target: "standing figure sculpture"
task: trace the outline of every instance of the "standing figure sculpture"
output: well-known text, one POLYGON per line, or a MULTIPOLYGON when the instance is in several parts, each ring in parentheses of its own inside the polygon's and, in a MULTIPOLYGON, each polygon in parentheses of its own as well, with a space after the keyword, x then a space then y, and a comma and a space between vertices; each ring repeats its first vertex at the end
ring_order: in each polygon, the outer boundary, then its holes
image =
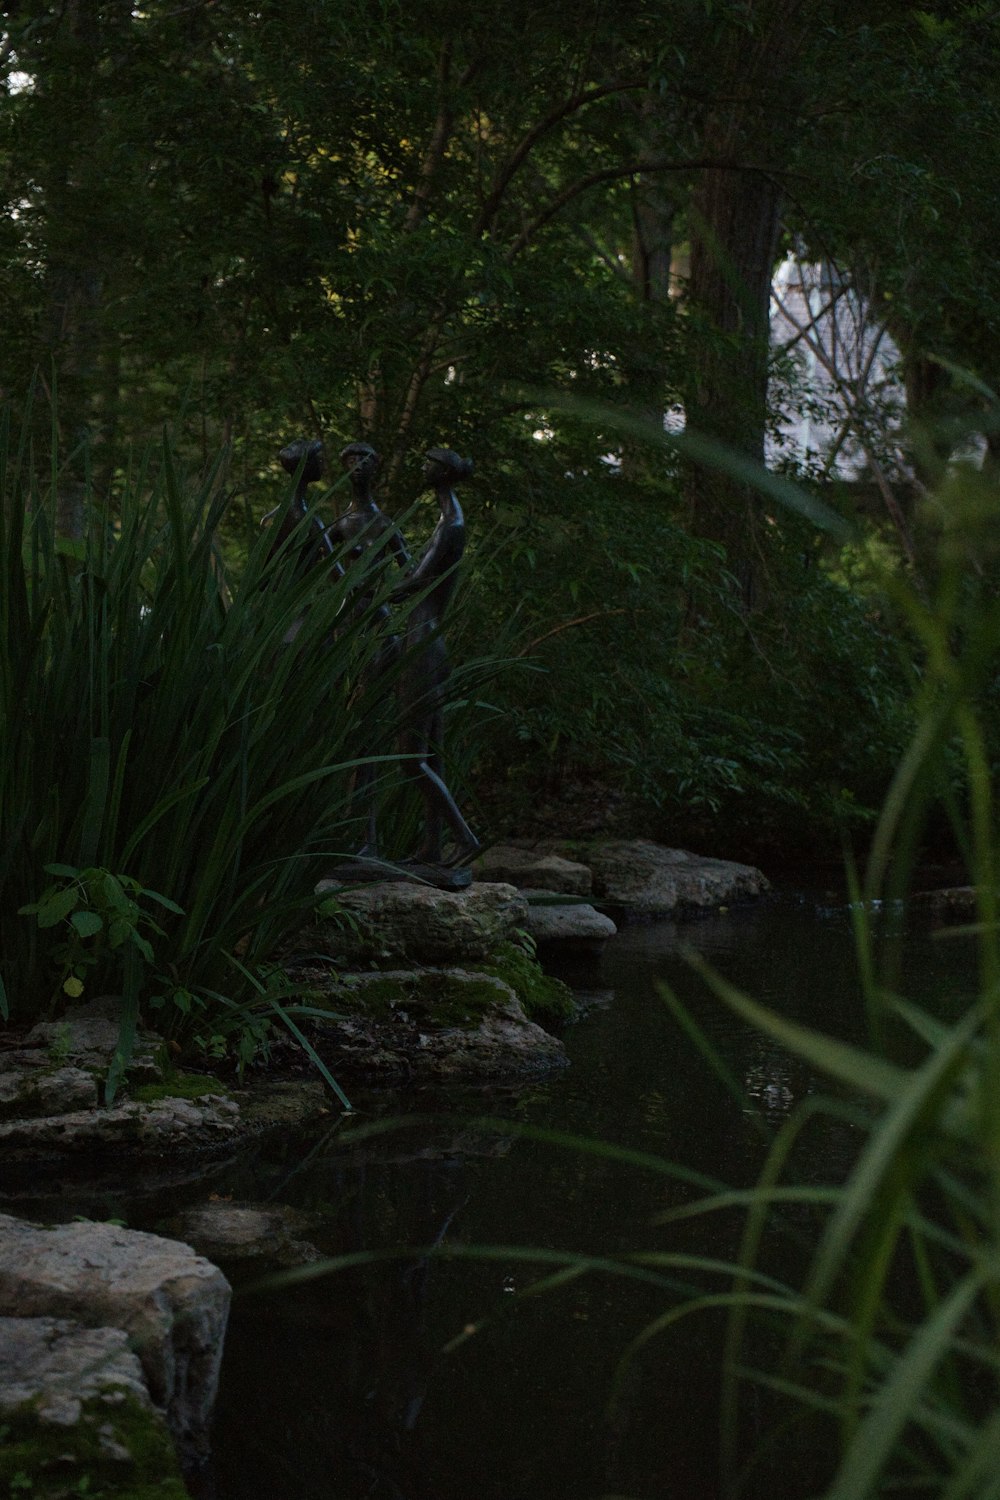
MULTIPOLYGON (((393 557, 399 566, 404 567, 410 563, 410 555, 399 528, 378 506, 373 493, 374 480, 381 463, 379 454, 368 444, 355 441, 340 451, 340 461, 348 476, 351 489, 351 506, 327 527, 326 534, 334 543, 349 544, 347 563, 360 560, 367 548, 384 542, 384 555, 393 557)), ((363 597, 370 598, 370 591, 363 597)))
MULTIPOLYGON (((351 489, 351 505, 326 528, 327 539, 348 548, 345 559, 349 578, 352 564, 361 562, 367 549, 381 544, 383 559, 391 556, 401 568, 409 563, 410 556, 399 528, 379 507, 373 495, 373 484, 382 460, 369 444, 354 442, 340 452, 340 461, 348 476, 351 489)), ((391 630, 391 610, 386 602, 372 608, 373 593, 377 586, 377 572, 368 572, 364 585, 353 596, 350 608, 358 615, 370 611, 369 624, 384 637, 361 673, 358 686, 366 690, 399 656, 399 638, 391 630)), ((375 802, 376 766, 368 764, 359 767, 354 778, 353 801, 365 818, 366 835, 356 857, 375 859, 379 857, 375 802)))
MULTIPOLYGON (((297 439, 279 451, 279 459, 287 474, 298 477, 291 500, 273 509, 262 518, 261 527, 270 527, 277 521, 276 533, 268 554, 271 558, 293 533, 308 513, 306 494, 308 487, 322 478, 325 468, 324 448, 320 440, 297 439)), ((305 568, 333 557, 334 548, 320 519, 313 514, 298 552, 298 563, 305 568)), ((342 577, 342 569, 337 572, 339 565, 332 564, 337 575, 342 577)))
MULTIPOLYGON (((457 580, 456 571, 465 549, 464 518, 453 487, 472 472, 472 462, 447 449, 430 449, 422 472, 426 486, 436 491, 440 515, 430 541, 414 566, 398 527, 378 506, 372 490, 381 459, 367 443, 350 443, 339 454, 351 486, 351 505, 328 526, 309 514, 305 493, 325 473, 322 443, 299 439, 283 448, 278 456, 286 472, 297 477, 292 499, 268 513, 261 524, 276 526, 269 559, 301 528, 303 538, 292 554, 295 570, 326 566, 332 582, 352 578, 352 564, 359 565, 357 588, 350 588, 343 620, 363 618, 379 638, 356 678, 356 691, 367 692, 390 666, 397 668, 401 748, 424 807, 424 835, 419 851, 403 866, 424 879, 458 888, 472 878, 467 866, 480 847, 445 783, 442 758, 443 714, 449 666, 440 627, 457 580), (383 602, 374 602, 380 587, 380 563, 369 569, 364 555, 372 546, 409 572, 383 602), (442 872, 442 836, 447 826, 454 845, 453 869, 442 872), (400 635, 394 628, 391 603, 412 601, 400 635)), ((365 764, 358 769, 352 796, 356 814, 365 818, 365 840, 357 855, 332 873, 343 880, 392 878, 392 867, 380 861, 375 816, 375 768, 365 764)), ((301 618, 286 632, 285 643, 294 642, 301 628, 301 618)))
POLYGON ((454 485, 470 475, 474 464, 453 451, 436 448, 428 451, 423 472, 426 487, 435 489, 440 509, 439 519, 427 547, 405 581, 392 591, 393 601, 417 597, 407 617, 402 642, 403 657, 399 692, 401 715, 401 747, 413 765, 412 775, 424 805, 424 838, 415 860, 432 866, 442 863, 442 832, 446 824, 454 838, 456 863, 466 865, 479 850, 479 843, 462 816, 444 780, 442 751, 445 690, 450 670, 440 626, 457 581, 457 568, 465 549, 464 515, 454 493, 454 485))
MULTIPOLYGON (((318 440, 297 439, 279 452, 280 461, 287 474, 299 475, 291 500, 267 513, 261 521, 262 528, 275 526, 275 534, 268 552, 269 561, 296 531, 309 513, 305 497, 308 487, 322 478, 325 467, 323 444, 318 440)), ((312 514, 294 556, 296 570, 305 571, 319 564, 325 564, 333 581, 343 577, 344 572, 322 522, 312 514)), ((284 644, 292 644, 302 627, 302 617, 290 627, 284 638, 284 644)))

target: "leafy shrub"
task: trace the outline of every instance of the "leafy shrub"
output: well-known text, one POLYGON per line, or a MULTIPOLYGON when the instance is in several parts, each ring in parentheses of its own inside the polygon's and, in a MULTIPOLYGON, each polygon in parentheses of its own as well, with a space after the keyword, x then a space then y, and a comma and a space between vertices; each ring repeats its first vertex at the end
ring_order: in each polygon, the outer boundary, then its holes
POLYGON ((509 661, 487 693, 497 714, 475 777, 501 822, 520 827, 583 783, 604 785, 609 819, 616 816, 615 796, 626 805, 618 815, 637 829, 758 852, 827 842, 839 854, 841 827, 870 828, 912 723, 911 666, 901 652, 895 616, 884 595, 833 575, 827 557, 799 518, 779 514, 766 536, 772 599, 749 619, 741 608, 718 546, 692 538, 674 518, 676 500, 670 483, 635 482, 619 473, 572 475, 551 473, 544 500, 510 482, 495 487, 491 527, 475 550, 462 652, 469 655, 490 646, 509 661))

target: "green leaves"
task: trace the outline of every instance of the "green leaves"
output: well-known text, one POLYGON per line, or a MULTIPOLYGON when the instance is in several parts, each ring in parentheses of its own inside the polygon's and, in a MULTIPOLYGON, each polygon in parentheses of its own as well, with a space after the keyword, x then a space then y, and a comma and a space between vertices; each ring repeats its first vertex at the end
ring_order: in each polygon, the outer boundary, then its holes
MULTIPOLYGON (((315 884, 327 866, 360 843, 364 813, 351 802, 352 775, 362 765, 394 769, 397 743, 392 671, 381 678, 369 666, 384 644, 376 612, 390 585, 374 556, 354 565, 349 584, 321 567, 305 573, 291 561, 300 536, 272 560, 268 535, 259 535, 239 579, 226 578, 215 539, 226 502, 214 472, 192 485, 167 447, 145 457, 113 503, 85 493, 86 536, 72 557, 60 551, 56 536, 57 488, 41 493, 16 455, 0 446, 0 472, 8 486, 0 502, 1 607, 7 628, 0 638, 0 874, 14 920, 4 926, 3 999, 23 1019, 99 993, 120 994, 125 1006, 121 1049, 110 1089, 126 1067, 130 1034, 144 1010, 159 1001, 159 1022, 193 1046, 195 1036, 224 1036, 241 1066, 260 1051, 272 1022, 293 1025, 256 986, 281 938, 312 914, 315 884), (371 602, 344 610, 349 587, 371 602)), ((393 841, 391 818, 382 826, 387 850, 393 841)), ((394 611, 398 628, 409 605, 394 611)))
POLYGON ((19 915, 36 914, 38 926, 43 929, 54 927, 65 919, 78 903, 81 895, 74 885, 67 889, 58 890, 52 889, 36 903, 27 904, 18 908, 19 915))

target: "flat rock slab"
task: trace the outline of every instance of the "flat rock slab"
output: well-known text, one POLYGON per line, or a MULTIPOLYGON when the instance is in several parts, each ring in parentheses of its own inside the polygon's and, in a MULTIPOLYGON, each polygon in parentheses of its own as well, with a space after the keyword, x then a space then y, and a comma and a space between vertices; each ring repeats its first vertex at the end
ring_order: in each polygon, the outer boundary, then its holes
POLYGON ((77 1067, 52 1067, 47 1052, 24 1048, 0 1054, 0 1119, 63 1114, 96 1106, 98 1102, 98 1083, 93 1075, 77 1067))
POLYGON ((525 925, 527 902, 513 886, 503 883, 476 882, 463 892, 449 892, 411 883, 377 883, 345 891, 321 881, 316 891, 333 895, 337 906, 352 916, 350 926, 334 918, 306 930, 296 941, 293 952, 324 952, 349 964, 356 959, 383 963, 401 960, 424 964, 466 964, 486 961, 500 945, 511 940, 517 928, 525 925))
POLYGON ((524 894, 537 900, 529 900, 526 928, 537 944, 590 952, 600 951, 606 941, 617 933, 617 927, 612 919, 588 903, 577 901, 569 903, 560 900, 558 894, 546 891, 525 890, 524 894))
POLYGON ((977 913, 977 889, 973 886, 940 888, 914 893, 910 902, 912 908, 929 912, 933 917, 945 920, 975 920, 977 913))
POLYGON ((591 871, 586 864, 518 844, 503 844, 492 847, 477 858, 475 867, 479 880, 505 882, 521 889, 535 889, 573 896, 586 897, 592 893, 593 883, 591 871))
POLYGON ((594 903, 627 920, 643 920, 710 908, 759 897, 770 889, 770 883, 760 870, 748 865, 696 855, 647 840, 602 840, 588 843, 554 840, 541 840, 523 845, 538 853, 553 854, 587 865, 592 875, 594 903))
POLYGON ((232 1262, 251 1262, 285 1268, 312 1263, 322 1258, 317 1248, 301 1236, 308 1230, 308 1220, 293 1209, 283 1205, 238 1204, 224 1201, 211 1201, 185 1211, 168 1224, 168 1229, 182 1240, 213 1261, 232 1262))
POLYGON ((238 1103, 221 1095, 207 1095, 195 1100, 167 1097, 148 1103, 127 1100, 110 1108, 83 1109, 47 1116, 0 1120, 0 1151, 7 1160, 28 1153, 40 1157, 65 1157, 69 1155, 105 1156, 115 1151, 140 1158, 210 1151, 231 1145, 236 1137, 240 1113, 238 1103))
POLYGON ((70 1319, 87 1327, 123 1329, 139 1359, 152 1400, 163 1411, 182 1456, 192 1460, 207 1450, 209 1424, 216 1391, 232 1289, 220 1270, 184 1244, 147 1233, 87 1220, 48 1228, 0 1214, 0 1316, 70 1319))
POLYGON ((474 971, 451 968, 370 972, 339 976, 328 992, 329 1003, 335 1011, 339 992, 351 1014, 316 1023, 310 1034, 314 1047, 335 1076, 357 1078, 376 1085, 406 1082, 455 1082, 527 1078, 568 1064, 565 1049, 560 1040, 529 1019, 513 989, 498 977, 474 971))
MULTIPOLYGON (((0 1120, 71 1113, 96 1106, 101 1088, 118 1045, 121 1001, 106 996, 83 1006, 71 1007, 59 1021, 38 1023, 24 1034, 21 1046, 0 1051, 0 1120)), ((129 1085, 161 1082, 163 1074, 164 1042, 154 1034, 141 1030, 124 1077, 129 1085)))

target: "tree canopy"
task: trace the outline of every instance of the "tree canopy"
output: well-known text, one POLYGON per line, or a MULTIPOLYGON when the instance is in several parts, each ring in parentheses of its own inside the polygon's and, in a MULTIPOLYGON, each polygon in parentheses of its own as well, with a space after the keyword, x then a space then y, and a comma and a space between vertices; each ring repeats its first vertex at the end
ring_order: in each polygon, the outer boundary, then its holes
MULTIPOLYGON (((591 664, 588 630, 621 629, 620 662, 655 638, 654 698, 670 691, 674 746, 696 743, 709 802, 727 782, 746 782, 731 737, 764 746, 781 782, 803 744, 791 710, 772 734, 731 726, 706 745, 704 715, 743 711, 740 683, 750 656, 755 684, 776 673, 802 697, 837 650, 794 635, 810 589, 836 585, 812 567, 823 546, 760 496, 745 467, 696 465, 659 440, 664 412, 685 411, 690 430, 755 465, 776 412, 768 333, 771 274, 786 245, 829 259, 891 327, 914 416, 913 466, 923 482, 952 442, 936 423, 969 414, 994 442, 983 392, 996 376, 997 216, 989 143, 997 138, 999 12, 984 2, 848 0, 833 12, 815 0, 653 0, 631 8, 434 3, 404 15, 393 3, 201 0, 16 2, 6 6, 2 50, 0 285, 7 311, 0 390, 17 407, 35 379, 53 401, 72 528, 74 469, 86 462, 109 488, 128 444, 169 424, 181 449, 207 461, 229 444, 234 516, 273 504, 276 447, 300 431, 338 445, 362 437, 383 453, 383 503, 402 507, 417 489, 414 456, 438 441, 474 452, 485 481, 479 494, 482 643, 509 623, 511 590, 517 588, 515 655, 544 635, 549 667, 573 685, 562 730, 524 722, 533 697, 523 678, 510 704, 529 746, 563 741, 594 712, 593 742, 609 750, 613 689, 591 664), (749 642, 738 623, 762 614, 773 640, 749 642)), ((839 588, 839 630, 891 676, 864 596, 839 588)), ((870 524, 894 551, 915 516, 891 505, 870 524)), ((35 400, 37 462, 48 464, 49 433, 35 400)))

